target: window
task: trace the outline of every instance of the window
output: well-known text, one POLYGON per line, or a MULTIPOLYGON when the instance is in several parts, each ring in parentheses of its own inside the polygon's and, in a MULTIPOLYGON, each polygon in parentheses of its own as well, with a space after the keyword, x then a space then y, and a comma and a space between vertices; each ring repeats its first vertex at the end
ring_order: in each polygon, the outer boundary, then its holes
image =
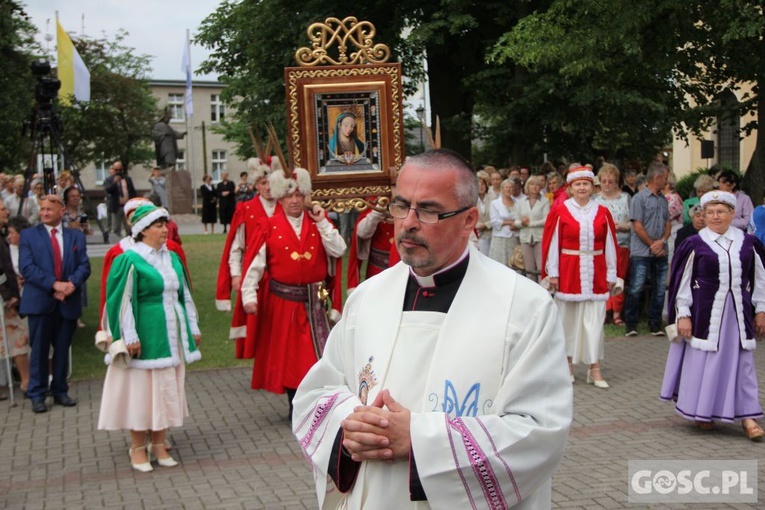
POLYGON ((174 94, 172 93, 168 95, 168 107, 171 112, 171 121, 178 122, 185 122, 184 109, 184 94, 174 94))
POLYGON ((224 103, 220 100, 220 95, 214 94, 211 97, 211 122, 220 122, 225 116, 225 107, 224 103))
POLYGON ((176 156, 176 170, 186 170, 186 165, 185 150, 183 149, 179 149, 176 156))
POLYGON ((720 100, 722 104, 730 112, 723 116, 718 118, 718 161, 723 167, 730 168, 736 171, 740 171, 740 145, 739 134, 740 116, 737 109, 738 105, 738 101, 734 93, 729 90, 722 93, 720 100))
POLYGON ((221 180, 221 173, 227 171, 226 160, 227 155, 225 150, 212 150, 212 172, 211 174, 213 181, 217 181, 221 180))
POLYGON ((106 177, 109 175, 108 170, 111 165, 107 162, 102 160, 96 164, 95 173, 95 183, 98 185, 102 185, 106 177))

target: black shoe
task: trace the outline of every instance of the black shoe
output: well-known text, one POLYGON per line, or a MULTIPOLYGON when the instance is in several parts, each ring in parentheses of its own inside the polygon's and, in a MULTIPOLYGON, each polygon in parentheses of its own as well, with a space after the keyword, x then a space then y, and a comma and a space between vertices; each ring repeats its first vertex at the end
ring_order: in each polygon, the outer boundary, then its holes
POLYGON ((44 400, 40 399, 41 400, 34 400, 32 404, 32 409, 34 413, 44 413, 48 411, 48 409, 46 405, 44 400))
POLYGON ((76 405, 77 403, 76 401, 65 394, 65 395, 60 396, 53 399, 55 404, 67 407, 71 407, 76 405))

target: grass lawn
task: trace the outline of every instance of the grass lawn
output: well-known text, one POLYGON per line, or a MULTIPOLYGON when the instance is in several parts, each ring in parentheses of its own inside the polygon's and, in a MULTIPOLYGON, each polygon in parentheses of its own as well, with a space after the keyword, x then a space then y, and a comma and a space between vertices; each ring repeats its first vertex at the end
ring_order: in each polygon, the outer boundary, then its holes
MULTIPOLYGON (((193 282, 193 294, 200 318, 200 328, 202 332, 201 352, 203 357, 201 361, 189 365, 189 369, 194 370, 225 367, 251 366, 253 360, 238 360, 234 358, 234 343, 227 338, 232 314, 217 311, 215 304, 215 292, 218 267, 225 236, 186 235, 183 239, 183 246, 186 253, 193 282)), ((88 288, 89 306, 84 309, 83 321, 87 326, 76 331, 73 341, 73 368, 72 379, 81 379, 102 378, 106 370, 103 360, 103 354, 94 347, 94 339, 98 318, 98 306, 103 258, 91 258, 92 274, 87 284, 88 288)), ((625 328, 607 324, 604 332, 607 338, 622 336, 625 328)), ((639 334, 649 333, 646 323, 642 323, 638 329, 639 334)), ((345 288, 345 273, 342 281, 345 288)))
MULTIPOLYGON (((202 334, 202 342, 200 348, 203 357, 201 361, 189 365, 189 369, 193 370, 223 367, 251 366, 253 360, 238 360, 234 358, 234 343, 227 338, 232 314, 217 311, 215 304, 215 292, 218 267, 225 236, 186 235, 183 239, 183 246, 187 256, 193 284, 193 294, 200 318, 200 327, 202 334)), ((72 379, 87 379, 104 377, 106 366, 103 362, 103 354, 94 347, 94 339, 98 318, 98 303, 100 291, 103 258, 91 258, 92 274, 87 283, 88 289, 89 306, 84 309, 82 321, 86 324, 85 328, 76 330, 72 349, 73 367, 72 379)))

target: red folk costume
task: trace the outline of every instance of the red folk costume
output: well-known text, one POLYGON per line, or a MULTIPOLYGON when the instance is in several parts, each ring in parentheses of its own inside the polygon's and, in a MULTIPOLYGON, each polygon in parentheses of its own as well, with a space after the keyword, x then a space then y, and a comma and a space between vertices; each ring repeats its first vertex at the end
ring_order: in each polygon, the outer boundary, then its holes
MULTIPOLYGON (((300 218, 290 218, 281 207, 269 221, 269 230, 258 234, 258 242, 248 243, 248 259, 252 261, 244 275, 241 295, 244 304, 257 303, 258 328, 252 382, 252 389, 261 389, 280 394, 296 388, 321 354, 329 330, 323 303, 316 300, 317 290, 315 285, 328 279, 329 269, 337 267, 333 258, 340 258, 346 247, 342 237, 326 218, 316 224, 305 211, 300 218), (259 276, 266 269, 269 274, 269 292, 261 299, 258 282, 266 284, 259 276), (295 230, 300 223, 299 238, 295 230)), ((272 190, 276 189, 274 178, 285 180, 283 176, 273 175, 269 178, 272 190)), ((274 192, 275 196, 283 196, 291 191, 274 192)), ((307 188, 303 195, 310 196, 310 179, 307 188)))
MULTIPOLYGON (((220 261, 216 290, 216 308, 220 311, 231 311, 232 280, 236 276, 243 276, 243 272, 248 268, 256 252, 247 249, 248 245, 256 241, 258 231, 265 232, 268 228, 268 220, 278 208, 278 204, 273 205, 258 195, 248 201, 237 203, 220 261), (268 210, 264 204, 269 205, 268 210)), ((242 304, 241 293, 237 293, 234 304, 234 311, 228 338, 235 340, 235 358, 240 359, 252 359, 255 354, 255 341, 258 321, 256 315, 245 314, 242 304)), ((270 167, 259 158, 249 158, 247 165, 256 183, 261 179, 266 177, 277 167, 270 167)), ((268 285, 260 285, 259 298, 268 291, 268 285)), ((263 277, 264 282, 269 281, 267 272, 263 277)))
MULTIPOLYGON (((249 246, 257 237, 257 232, 267 230, 269 216, 262 203, 260 196, 255 196, 253 199, 237 204, 224 247, 219 268, 216 291, 216 308, 221 311, 231 311, 231 305, 232 277, 229 263, 232 246, 240 228, 244 229, 245 248, 249 246)), ((229 338, 235 340, 235 358, 240 359, 252 359, 255 355, 255 342, 257 327, 257 315, 249 315, 245 313, 242 304, 241 293, 237 293, 234 305, 234 310, 229 334, 229 338)), ((256 251, 246 249, 243 254, 241 267, 244 271, 251 263, 256 251)), ((259 287, 259 301, 268 291, 268 275, 266 271, 259 287)), ((276 210, 280 209, 277 203, 276 210)))
POLYGON ((583 226, 570 210, 575 206, 573 198, 569 198, 560 205, 552 208, 545 223, 542 244, 542 260, 541 277, 560 277, 556 297, 563 301, 607 300, 610 295, 608 281, 616 281, 615 262, 611 266, 606 262, 611 252, 615 260, 615 225, 608 209, 591 201, 592 210, 588 217, 590 224, 583 226), (548 275, 548 261, 557 254, 558 274, 548 275), (592 263, 586 264, 579 260, 583 257, 591 257, 592 263), (614 275, 607 274, 613 270, 614 275))
MULTIPOLYGON (((616 245, 615 226, 609 209, 589 199, 581 200, 590 189, 574 185, 573 194, 580 199, 571 198, 552 208, 546 220, 542 241, 542 261, 541 274, 543 282, 549 278, 558 278, 557 291, 554 298, 566 333, 566 352, 570 366, 580 363, 590 364, 586 381, 604 389, 610 386, 601 378, 595 379, 600 373, 599 363, 604 357, 604 340, 603 325, 605 318, 606 301, 610 296, 609 283, 616 283, 616 245)), ((592 171, 585 167, 575 167, 569 171, 568 182, 584 180, 592 182, 594 177, 592 171)), ((570 368, 573 383, 573 368, 570 368)))
POLYGON ((381 272, 390 266, 390 253, 395 244, 393 223, 387 219, 385 214, 368 209, 359 216, 356 224, 351 242, 348 262, 347 277, 347 288, 349 293, 359 285, 361 280, 361 267, 364 260, 368 261, 364 279, 367 279, 381 272), (364 232, 375 228, 371 237, 363 238, 364 232))

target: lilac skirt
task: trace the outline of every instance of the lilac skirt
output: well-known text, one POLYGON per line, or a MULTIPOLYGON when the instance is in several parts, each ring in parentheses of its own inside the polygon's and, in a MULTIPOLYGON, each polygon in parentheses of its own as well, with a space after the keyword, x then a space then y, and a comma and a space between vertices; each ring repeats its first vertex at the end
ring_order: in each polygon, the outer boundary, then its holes
POLYGON ((732 422, 748 418, 758 418, 764 415, 758 399, 758 389, 753 352, 741 349, 738 328, 732 296, 729 294, 726 300, 721 322, 721 333, 717 352, 694 349, 687 342, 671 343, 660 394, 660 399, 676 401, 676 412, 686 419, 698 421, 713 421, 732 422))

